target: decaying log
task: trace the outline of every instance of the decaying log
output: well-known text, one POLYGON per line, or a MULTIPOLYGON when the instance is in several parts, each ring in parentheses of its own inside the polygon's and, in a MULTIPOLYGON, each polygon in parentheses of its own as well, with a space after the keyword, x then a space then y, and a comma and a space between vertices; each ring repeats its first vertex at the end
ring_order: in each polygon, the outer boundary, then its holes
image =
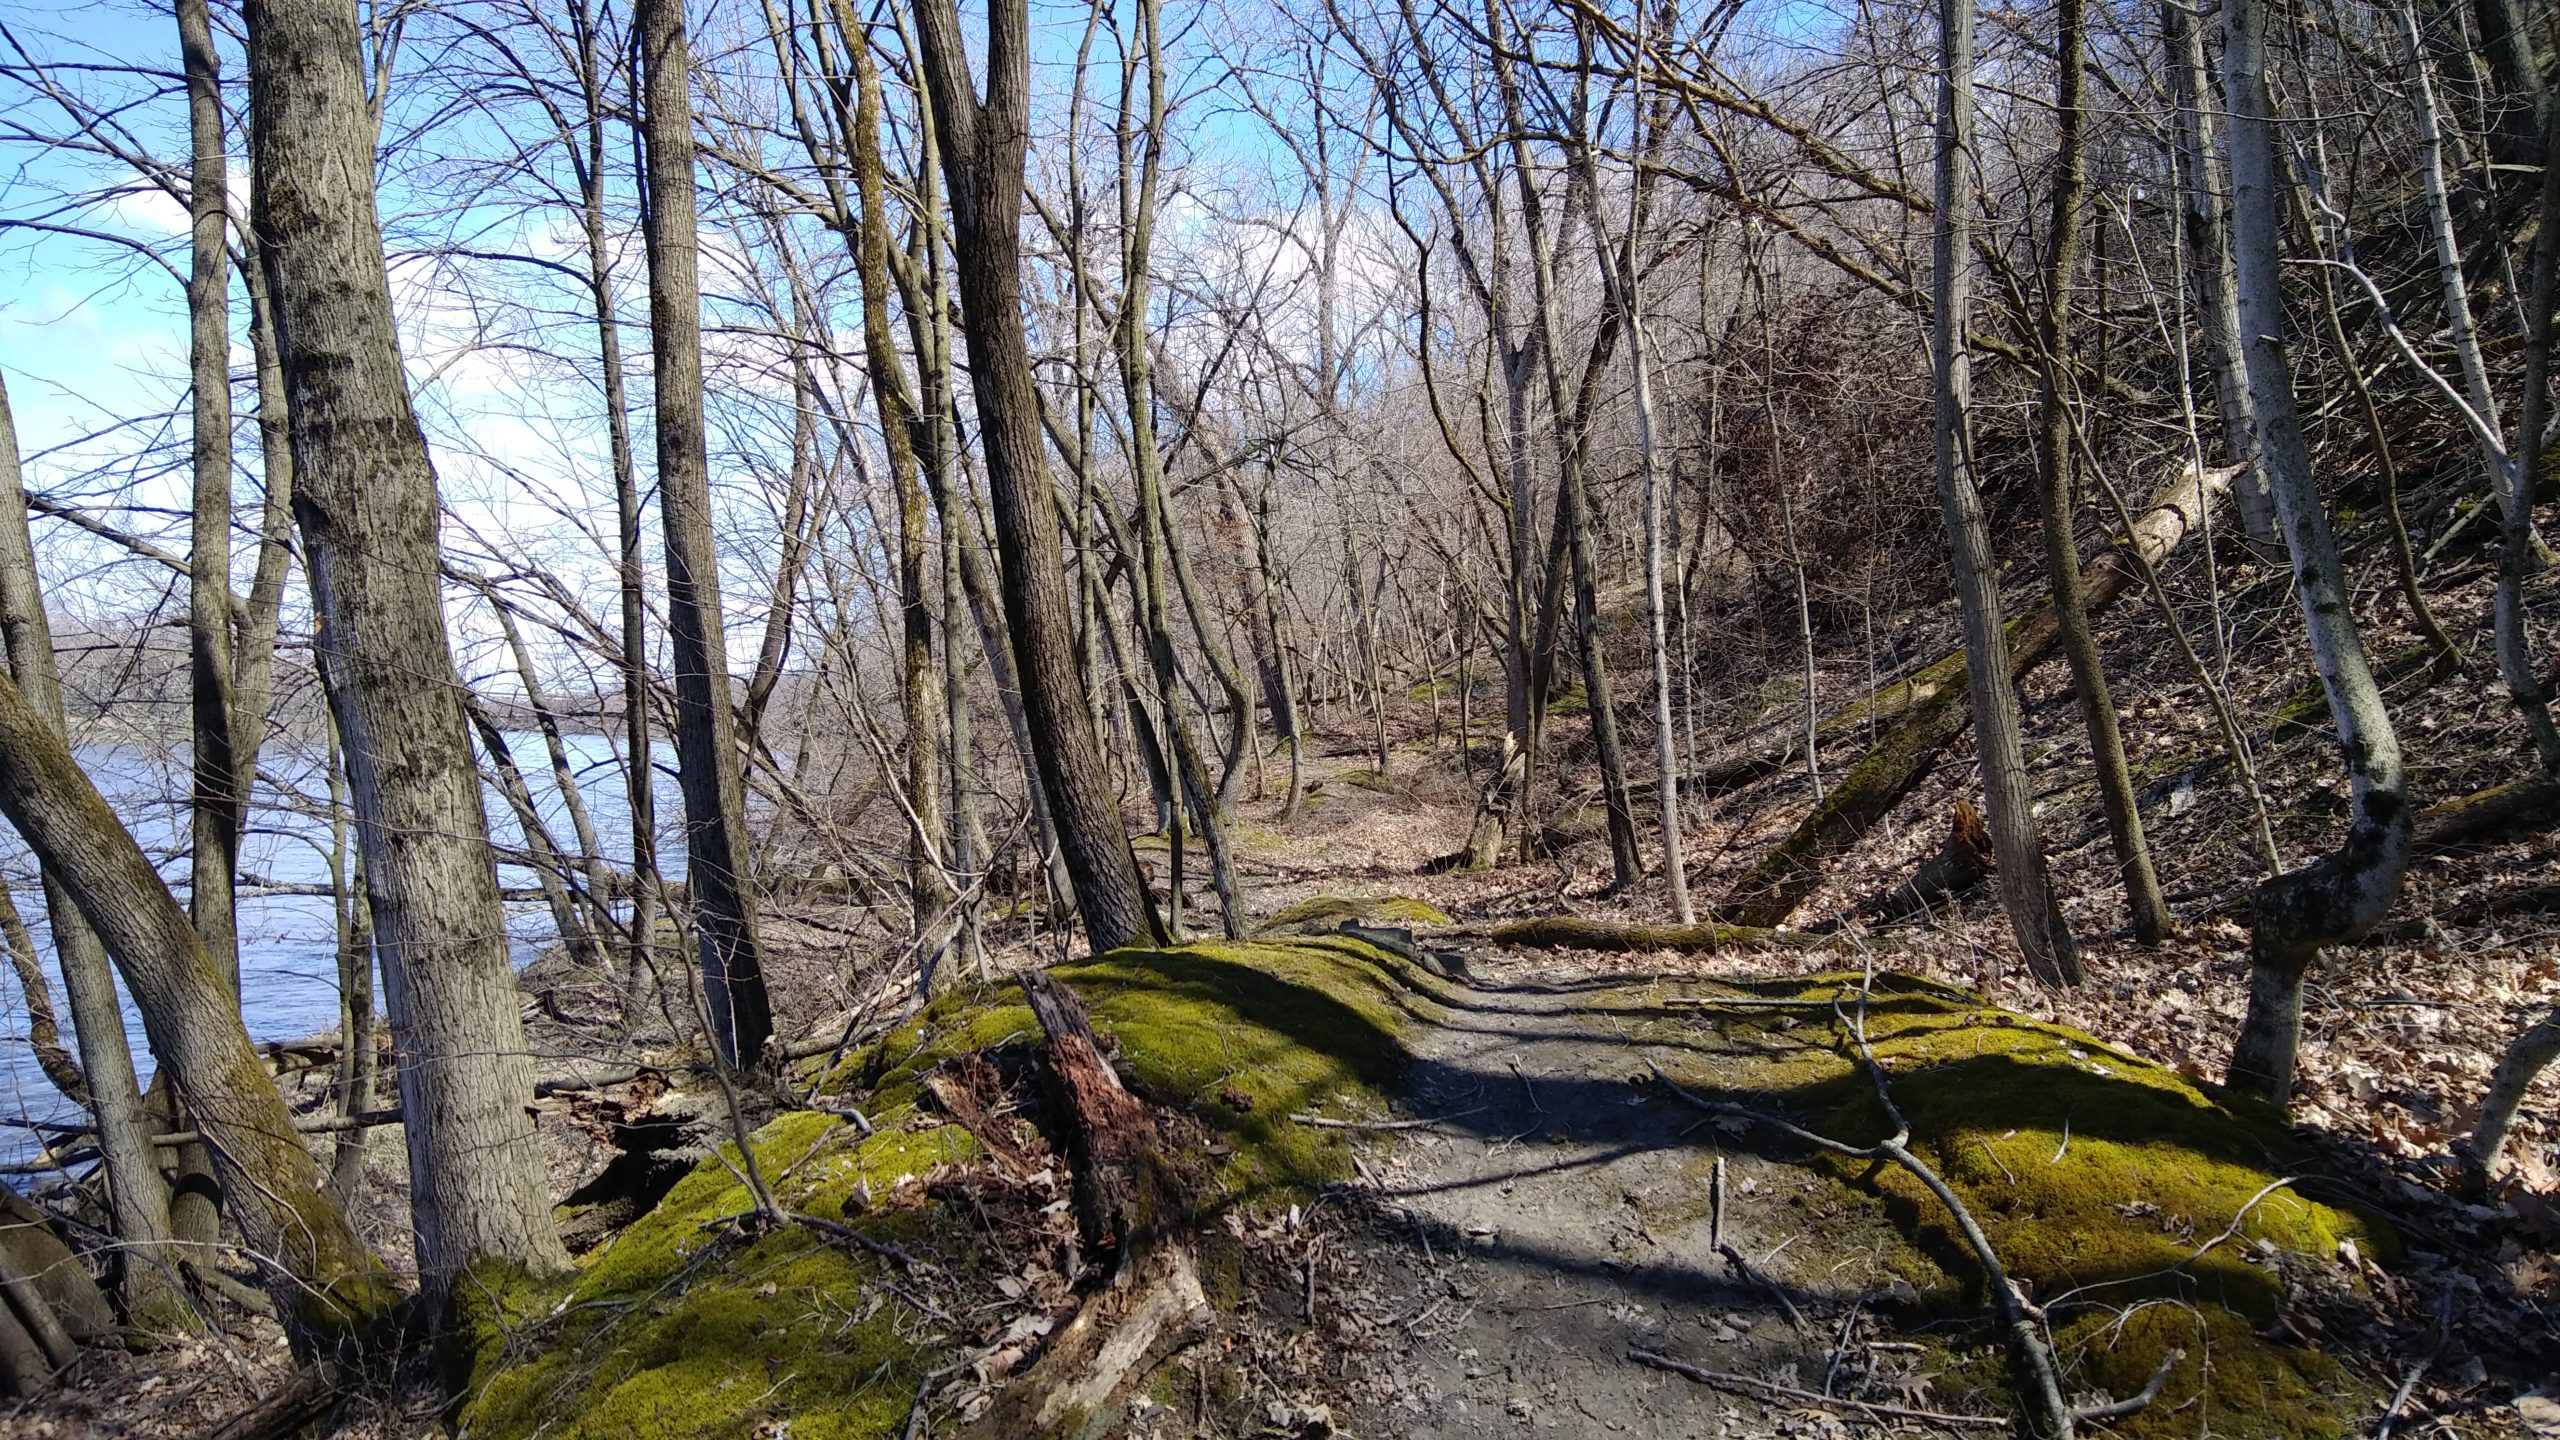
POLYGON ((1054 1127, 1073 1174, 1072 1195, 1084 1245, 1110 1279, 1090 1292, 1076 1315, 1053 1336, 1040 1358, 969 1434, 1006 1438, 1027 1434, 1091 1437, 1112 1433, 1128 1396, 1159 1362, 1207 1333, 1214 1321, 1191 1251, 1165 1225, 1182 1201, 1177 1172, 1165 1156, 1163 1135, 1151 1111, 1125 1089, 1102 1055, 1086 1009, 1074 992, 1040 971, 1022 976, 1023 991, 1048 1040, 1044 1057, 1054 1127))
MULTIPOLYGON (((1876 742, 1805 819, 1732 887, 1717 913, 1737 925, 1772 926, 1783 923, 1819 885, 1830 862, 1856 844, 1928 775, 1939 753, 1971 724, 1967 666, 1960 650, 1874 697, 1839 713, 1851 724, 1886 723, 1876 742)), ((2132 527, 2131 546, 2120 543, 2086 566, 2081 595, 2090 614, 2099 614, 2134 586, 2146 565, 2155 566, 2202 525, 2239 470, 2189 468, 2162 490, 2132 527)), ((2060 629, 2048 601, 2010 624, 2012 678, 2022 678, 2059 649, 2060 629)))
POLYGON ((1082 1000, 1042 971, 1021 976, 1024 993, 1047 1038, 1045 1060, 1053 1119, 1073 1175, 1074 1206, 1087 1253, 1107 1268, 1118 1268, 1129 1256, 1132 1242, 1151 1227, 1161 1138, 1153 1116, 1123 1086, 1101 1053, 1082 1000))
POLYGON ((1959 797, 1952 808, 1948 835, 1943 845, 1905 881, 1862 902, 1856 909, 1860 919, 1872 927, 1888 926, 1928 912, 1971 893, 1989 877, 1994 864, 1994 851, 1987 825, 1969 800, 1959 797))
POLYGON ((2414 846, 2418 854, 2438 854, 2469 844, 2490 841, 2519 831, 2544 829, 2560 819, 2560 779, 2537 777, 2500 784, 2429 808, 2420 814, 2414 846))

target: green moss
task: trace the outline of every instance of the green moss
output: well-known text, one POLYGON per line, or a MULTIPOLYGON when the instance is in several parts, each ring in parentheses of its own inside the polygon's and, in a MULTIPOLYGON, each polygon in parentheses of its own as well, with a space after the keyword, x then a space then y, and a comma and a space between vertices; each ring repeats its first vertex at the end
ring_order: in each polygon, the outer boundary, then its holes
MULTIPOLYGON (((489 1268, 457 1293, 453 1359, 467 1379, 458 1418, 467 1436, 575 1440, 744 1435, 762 1420, 788 1418, 793 1439, 900 1434, 919 1382, 956 1342, 875 1257, 800 1225, 760 1226, 733 1144, 694 1171, 575 1276, 548 1282, 489 1268)), ((1291 1112, 1367 1105, 1409 1062, 1401 1036, 1431 1005, 1427 979, 1394 957, 1345 938, 1124 950, 1053 972, 1082 996, 1134 1089, 1196 1116, 1223 1150, 1215 1175, 1226 1200, 1278 1203, 1351 1172, 1343 1133, 1291 1123, 1291 1112)), ((940 1266, 936 1287, 967 1295, 992 1283, 974 1268, 996 1262, 969 1222, 912 1181, 984 1153, 968 1131, 918 1107, 925 1074, 951 1057, 1038 1040, 1039 1027, 1013 985, 961 986, 822 1080, 823 1090, 857 1096, 878 1130, 868 1137, 829 1112, 786 1113, 750 1138, 757 1169, 784 1209, 849 1224, 940 1266)), ((1203 1260, 1213 1278, 1227 1273, 1214 1249, 1203 1260)))
MULTIPOLYGON (((793 1436, 879 1436, 903 1426, 915 1384, 934 1356, 924 1315, 892 1292, 884 1263, 801 1226, 760 1227, 732 1145, 697 1169, 570 1281, 548 1284, 501 1270, 477 1271, 456 1298, 458 1358, 471 1378, 459 1419, 471 1436, 738 1435, 766 1417, 790 1417, 793 1436)), ((979 1153, 968 1132, 948 1124, 883 1129, 867 1138, 833 1114, 795 1111, 768 1124, 750 1140, 760 1173, 785 1209, 854 1222, 877 1239, 901 1241, 925 1231, 919 1188, 899 1182, 979 1153)))
POLYGON ((1254 927, 1256 938, 1295 934, 1315 935, 1330 932, 1347 923, 1369 926, 1447 925, 1451 918, 1427 901, 1405 896, 1355 896, 1319 895, 1281 908, 1254 927))
MULTIPOLYGON (((2076 1388, 2136 1392, 2169 1347, 2186 1348, 2194 1371, 2180 1380, 2191 1396, 2209 1343, 2215 1432, 2235 1436, 2337 1432, 2333 1410, 2361 1398, 2336 1365, 2313 1353, 2257 1338, 2281 1305, 2284 1281, 2252 1251, 2259 1244, 2329 1262, 2343 1239, 2384 1260, 2398 1254, 2397 1238, 2374 1217, 2316 1200, 2283 1181, 2305 1157, 2282 1126, 2080 1032, 1990 1009, 1968 991, 1880 975, 1869 1006, 1869 1043, 1912 1134, 1908 1145, 1964 1199, 2007 1269, 2053 1312, 2076 1388)), ((1810 1129, 1858 1145, 1886 1132, 1884 1109, 1826 1001, 1853 993, 1856 977, 1832 976, 1747 987, 1753 998, 1817 1001, 1804 1009, 1708 1011, 1728 1039, 1756 1052, 1747 1073, 1757 1094, 1735 1093, 1737 1104, 1784 1109, 1810 1129)), ((1983 1304, 1980 1267, 1956 1235, 1944 1209, 1909 1173, 1891 1165, 1838 1161, 1837 1170, 1877 1193, 1914 1249, 1906 1273, 1958 1277, 1935 1304, 1971 1313, 1983 1304)), ((2195 1433, 2196 1419, 2166 1403, 2116 1428, 2127 1434, 2195 1433)))

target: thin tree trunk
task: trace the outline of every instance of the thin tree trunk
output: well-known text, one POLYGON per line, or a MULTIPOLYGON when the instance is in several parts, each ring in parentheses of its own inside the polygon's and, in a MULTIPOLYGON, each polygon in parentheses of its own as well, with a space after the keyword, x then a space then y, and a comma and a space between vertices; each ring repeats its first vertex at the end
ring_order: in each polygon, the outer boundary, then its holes
POLYGON ((2175 138, 2185 248, 2196 302, 2203 355, 2214 385, 2217 413, 2232 460, 2252 467, 2233 486, 2244 529, 2252 538, 2271 543, 2277 539, 2274 506, 2255 463, 2256 431, 2242 359, 2228 211, 2215 118, 2223 112, 2212 84, 2203 30, 2190 0, 2161 0, 2160 15, 2171 88, 2171 121, 2175 138))
POLYGON ((646 141, 647 251, 650 280, 660 507, 666 548, 667 606, 677 704, 679 772, 686 808, 688 877, 710 1033, 723 1063, 742 1072, 760 1067, 773 1027, 749 863, 743 790, 725 641, 704 429, 690 53, 682 0, 642 0, 634 9, 645 92, 642 131, 646 141))
POLYGON ((2057 8, 2057 158, 2045 259, 2043 313, 2038 317, 2039 385, 2036 449, 2049 587, 2091 752, 2100 798, 2124 886, 2131 927, 2139 944, 2157 946, 2174 926, 2153 869, 2115 708, 2094 633, 2082 599, 2074 520, 2070 401, 2065 385, 2072 352, 2071 299, 2077 269, 2081 206, 2085 197, 2084 0, 2059 0, 2057 8))
POLYGON ((953 0, 921 0, 915 11, 920 52, 952 206, 954 242, 1003 574, 1003 610, 1017 657, 1026 725, 1044 741, 1031 750, 1089 942, 1096 952, 1163 939, 1092 730, 1075 662, 1071 612, 1021 310, 1019 219, 1028 118, 1029 24, 1024 0, 995 0, 987 15, 987 95, 981 102, 970 74, 969 50, 953 0))
MULTIPOLYGON (((341 1045, 336 1074, 337 1114, 347 1120, 372 1108, 375 1070, 372 916, 364 893, 361 854, 350 847, 344 757, 333 724, 328 733, 327 775, 331 820, 331 865, 334 879, 341 1045)), ((334 1137, 329 1183, 330 1192, 342 1206, 355 1203, 363 1185, 368 1138, 366 1129, 352 1125, 334 1137)))
POLYGON ((568 7, 582 110, 582 148, 573 152, 579 183, 589 308, 595 330, 615 496, 619 669, 623 729, 625 796, 629 825, 631 911, 622 1006, 625 1028, 637 1028, 644 1012, 644 991, 655 975, 654 945, 659 887, 656 847, 655 776, 651 732, 642 512, 616 303, 605 189, 607 100, 603 74, 604 39, 594 31, 595 16, 583 0, 568 7))
MULTIPOLYGON (((296 473, 295 506, 319 612, 318 651, 346 759, 394 1032, 413 1183, 412 1212, 421 1278, 433 1292, 482 1258, 548 1272, 568 1264, 550 1217, 542 1160, 524 1104, 532 1083, 476 772, 469 757, 439 590, 436 479, 406 391, 372 191, 374 122, 359 55, 355 15, 323 0, 253 0, 247 9, 252 108, 253 218, 274 301, 296 473)), ((238 1213, 275 1203, 310 1212, 317 1175, 278 1107, 256 1154, 292 1151, 294 1184, 257 1198, 233 1194, 238 1213)), ((196 1077, 236 1074, 234 1059, 209 1051, 181 1070, 199 1126, 209 1122, 196 1077)), ((335 1257, 339 1244, 315 1216, 307 1244, 335 1257)), ((241 1167, 230 1137, 212 1129, 225 1168, 241 1167)), ((249 1182, 275 1188, 277 1175, 256 1173, 249 1182)), ((253 1062, 234 1018, 240 1060, 253 1062)))
POLYGON ((1940 0, 1941 75, 1937 165, 1933 347, 1936 376, 1936 475, 1965 635, 1974 722, 2003 905, 2029 971, 2046 984, 2077 984, 2081 978, 2076 943, 2054 899, 2025 763, 1994 559, 1973 467, 1969 434, 1970 371, 1966 337, 1969 314, 1973 141, 1972 79, 1974 18, 1971 0, 1940 0))
POLYGON ((207 0, 179 0, 175 7, 188 101, 192 158, 189 172, 191 269, 187 288, 190 323, 193 501, 190 559, 191 831, 190 914, 199 935, 237 990, 239 963, 233 890, 245 800, 234 756, 234 688, 231 619, 231 411, 225 144, 219 58, 212 38, 207 0))
MULTIPOLYGON (((951 898, 951 885, 936 849, 945 839, 946 733, 952 722, 932 648, 932 598, 928 593, 926 493, 917 466, 917 432, 920 422, 890 327, 890 246, 885 170, 878 140, 882 103, 878 72, 864 37, 857 31, 843 36, 858 87, 851 127, 854 171, 861 212, 854 248, 863 300, 865 356, 882 424, 890 484, 896 497, 902 696, 907 724, 907 785, 914 826, 909 845, 911 925, 918 942, 926 941, 924 926, 951 898)), ((956 968, 936 964, 939 943, 928 943, 923 970, 930 990, 935 976, 951 976, 956 968)), ((959 638, 946 613, 944 645, 955 648, 959 638)), ((956 859, 949 874, 963 873, 956 859)))
MULTIPOLYGON (((41 871, 53 944, 70 1011, 109 1183, 111 1213, 119 1243, 134 1253, 120 1281, 129 1312, 161 1324, 184 1324, 184 1302, 166 1282, 174 1232, 168 1188, 162 1179, 106 948, 80 908, 66 878, 48 862, 41 871)), ((57 665, 23 502, 21 466, 5 382, 0 380, 0 648, 5 648, 6 668, 52 738, 68 737, 57 665)))
MULTIPOLYGON (((2506 445, 2495 391, 2475 322, 2445 176, 2442 116, 2412 7, 2403 0, 2398 13, 2410 60, 2420 154, 2419 169, 2435 251, 2447 336, 2460 368, 2482 457, 2502 518, 2493 630, 2500 674, 2523 721, 2542 769, 2560 774, 2560 731, 2551 714, 2551 699, 2531 653, 2523 588, 2533 569, 2533 526, 2526 455, 2540 450, 2543 438, 2531 428, 2520 428, 2515 446, 2506 445)), ((2549 228, 2560 207, 2547 199, 2554 186, 2546 167, 2541 235, 2535 249, 2535 283, 2544 307, 2527 318, 2528 337, 2550 331, 2549 288, 2541 284, 2541 258, 2552 243, 2549 228)), ((2541 374, 2529 363, 2526 402, 2539 410, 2536 382, 2547 379, 2547 338, 2541 374)))
POLYGON ((2289 550, 2312 653, 2330 705, 2353 791, 2352 828, 2338 852, 2261 884, 2252 918, 2252 976, 2247 1014, 2230 1069, 2230 1082, 2284 1105, 2294 1073, 2304 974, 2323 946, 2359 936, 2379 920, 2398 891, 2411 849, 2413 825, 2396 734, 2362 646, 2324 506, 2314 486, 2283 341, 2285 319, 2279 272, 2281 198, 2272 111, 2265 82, 2265 0, 2225 0, 2225 84, 2231 107, 2234 251, 2243 349, 2262 461, 2289 550))

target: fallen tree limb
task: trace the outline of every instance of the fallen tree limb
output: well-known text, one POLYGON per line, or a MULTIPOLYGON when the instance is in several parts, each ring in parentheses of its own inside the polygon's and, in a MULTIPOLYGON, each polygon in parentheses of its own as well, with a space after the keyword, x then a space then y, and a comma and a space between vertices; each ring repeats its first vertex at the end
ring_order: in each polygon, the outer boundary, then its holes
POLYGON ((1691 925, 1640 925, 1568 916, 1547 916, 1483 926, 1456 927, 1441 933, 1485 940, 1492 943, 1539 949, 1577 949, 1614 952, 1661 950, 1718 952, 1728 950, 1808 950, 1834 947, 1844 943, 1834 938, 1754 926, 1712 923, 1691 925))
POLYGON ((1648 1062, 1655 1079, 1677 1098, 1709 1114, 1745 1119, 1847 1159, 1890 1162, 1907 1172, 1936 1198, 1985 1272, 1986 1286, 2013 1354, 2031 1385, 2029 1398, 2041 1415, 2041 1432, 2055 1440, 2072 1440, 2074 1412, 2063 1399, 2052 1351, 2040 1335, 2020 1293, 1973 1214, 1941 1176, 1908 1148, 1911 1127, 1893 1098, 1883 1070, 1876 1060, 1865 1033, 1866 991, 1862 987, 1855 1012, 1835 1011, 1855 1041, 1860 1066, 1870 1079, 1892 1133, 1868 1146, 1853 1146, 1759 1110, 1707 1098, 1682 1086, 1657 1063, 1648 1062))
MULTIPOLYGON (((1960 650, 1885 691, 1834 714, 1839 726, 1890 722, 1872 746, 1804 820, 1731 888, 1716 913, 1736 925, 1773 926, 1783 923, 1819 885, 1829 862, 1855 845, 1927 776, 1940 752, 1971 725, 1967 664, 1960 650)), ((2094 616, 2135 586, 2145 565, 2155 566, 2198 529, 2239 470, 2189 468, 2159 492, 2131 529, 2130 546, 2119 543, 2085 569, 2082 602, 2094 616)), ((2009 625, 2012 679, 2024 678, 2059 648, 2060 625, 2047 601, 2009 625)))
POLYGON ((1673 1373, 1705 1385, 1766 1397, 1827 1407, 1845 1407, 1873 1421, 1911 1421, 1961 1429, 2008 1430, 2012 1422, 2003 1417, 1959 1415, 1877 1403, 1830 1395, 1740 1375, 1697 1367, 1647 1350, 1631 1349, 1627 1357, 1636 1363, 1673 1373))
POLYGON ((1929 912, 1971 893, 1989 877, 1994 863, 1993 843, 1985 822, 1970 801, 1960 796, 1953 804, 1947 840, 1909 879, 1861 902, 1856 911, 1865 924, 1876 927, 1889 926, 1929 912))

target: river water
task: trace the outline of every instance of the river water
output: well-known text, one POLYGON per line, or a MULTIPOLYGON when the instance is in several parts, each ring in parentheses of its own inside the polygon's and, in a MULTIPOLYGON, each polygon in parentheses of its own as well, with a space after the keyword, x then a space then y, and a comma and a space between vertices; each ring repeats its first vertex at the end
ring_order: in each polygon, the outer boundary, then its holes
MULTIPOLYGON (((261 755, 261 769, 284 782, 283 795, 262 775, 241 849, 242 895, 237 903, 244 1021, 255 1041, 290 1040, 336 1029, 339 1013, 334 906, 326 896, 253 893, 262 885, 329 884, 331 837, 319 756, 271 748, 261 755)), ((89 745, 78 750, 84 768, 184 902, 186 874, 188 759, 183 747, 164 752, 89 745)), ((27 1010, 13 978, 0 980, 0 1165, 25 1161, 38 1153, 34 1135, 13 1120, 71 1121, 80 1117, 37 1068, 26 1042, 27 1010)), ((628 811, 619 748, 607 737, 574 735, 563 737, 580 793, 611 864, 627 871, 630 857, 628 811)), ((0 882, 8 882, 43 955, 66 1044, 74 1037, 32 859, 13 830, 0 822, 0 882)), ((506 737, 546 828, 563 845, 574 848, 573 832, 542 739, 531 732, 506 737)), ((660 746, 653 758, 661 867, 674 877, 682 874, 683 848, 664 839, 683 812, 670 749, 660 746)), ((548 909, 537 903, 509 905, 508 930, 517 965, 528 963, 554 936, 548 909)), ((492 789, 483 796, 494 843, 520 844, 521 831, 503 798, 492 789)), ((125 1020, 143 1082, 149 1081, 153 1065, 138 1014, 126 996, 125 1020)), ((498 880, 509 888, 533 885, 531 873, 501 863, 498 880)))

